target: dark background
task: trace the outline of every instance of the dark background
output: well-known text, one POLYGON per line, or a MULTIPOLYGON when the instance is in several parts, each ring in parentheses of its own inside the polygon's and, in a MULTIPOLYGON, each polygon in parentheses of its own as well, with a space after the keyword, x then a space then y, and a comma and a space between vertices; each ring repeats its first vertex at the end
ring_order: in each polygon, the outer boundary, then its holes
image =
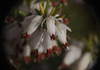
MULTIPOLYGON (((10 10, 14 5, 19 4, 21 0, 0 0, 0 44, 1 42, 0 49, 0 70, 14 70, 14 68, 13 67, 9 65, 8 60, 7 60, 4 52, 3 41, 3 35, 2 34, 3 30, 2 29, 4 25, 5 27, 5 24, 3 24, 4 19, 7 14, 8 14, 10 10)), ((100 4, 99 0, 84 0, 86 3, 87 4, 91 7, 92 7, 96 16, 99 21, 100 19, 99 20, 100 16, 100 12, 99 14, 100 10, 99 12, 100 8, 99 6, 100 6, 99 2, 100 4)), ((100 57, 97 58, 98 61, 97 62, 94 66, 92 70, 100 70, 100 65, 99 67, 100 61, 100 57)), ((100 46, 100 45, 99 44, 99 46, 100 46)), ((99 53, 100 53, 100 52, 99 51, 99 53)))

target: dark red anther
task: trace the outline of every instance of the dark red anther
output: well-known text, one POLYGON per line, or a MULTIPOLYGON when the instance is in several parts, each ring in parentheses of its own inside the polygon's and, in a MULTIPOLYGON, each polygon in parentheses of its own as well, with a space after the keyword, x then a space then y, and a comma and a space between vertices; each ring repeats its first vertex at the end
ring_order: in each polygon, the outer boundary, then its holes
POLYGON ((55 40, 56 38, 54 34, 53 33, 51 37, 50 35, 51 40, 55 40))
POLYGON ((31 57, 27 56, 24 56, 24 62, 27 64, 31 62, 32 61, 31 57))
POLYGON ((46 54, 44 53, 40 53, 39 55, 38 53, 37 60, 39 62, 45 59, 46 58, 46 54))
POLYGON ((5 18, 5 22, 8 23, 13 23, 15 21, 14 17, 10 16, 8 16, 5 18))
POLYGON ((53 47, 53 52, 58 55, 62 54, 61 53, 61 48, 56 46, 53 47))
POLYGON ((53 51, 55 51, 57 47, 58 46, 53 46, 53 51))
POLYGON ((32 53, 33 56, 38 56, 38 50, 33 50, 32 53))
POLYGON ((46 56, 49 57, 53 54, 53 53, 52 49, 48 49, 47 52, 46 56))
POLYGON ((69 45, 69 43, 65 42, 67 43, 63 44, 63 48, 67 48, 69 45))
POLYGON ((68 18, 64 18, 63 20, 64 24, 69 24, 69 19, 68 18))
POLYGON ((58 2, 52 2, 52 6, 54 7, 58 6, 58 2))
POLYGON ((68 46, 69 44, 67 42, 63 45, 65 46, 68 46))
POLYGON ((30 37, 30 35, 26 33, 24 33, 23 35, 24 36, 22 37, 26 39, 30 37))

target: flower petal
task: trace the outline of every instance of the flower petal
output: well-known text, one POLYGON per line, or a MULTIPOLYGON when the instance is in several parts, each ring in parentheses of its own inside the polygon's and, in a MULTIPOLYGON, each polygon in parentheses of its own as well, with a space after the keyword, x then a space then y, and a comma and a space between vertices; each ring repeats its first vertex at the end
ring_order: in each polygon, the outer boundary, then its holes
POLYGON ((31 48, 30 48, 29 44, 27 44, 24 49, 24 51, 23 55, 26 56, 30 56, 31 52, 31 48))
POLYGON ((84 54, 78 65, 78 70, 86 70, 88 66, 92 59, 91 53, 89 52, 88 52, 84 54))
POLYGON ((38 52, 39 54, 44 53, 44 49, 45 50, 42 44, 40 44, 38 50, 38 52))
POLYGON ((51 11, 52 11, 53 7, 49 7, 51 8, 48 8, 48 10, 47 14, 50 15, 51 11))
POLYGON ((52 40, 51 41, 50 36, 47 31, 46 33, 45 31, 45 33, 44 36, 45 34, 43 44, 46 49, 52 49, 54 47, 52 46, 57 46, 57 44, 56 40, 52 40))
MULTIPOLYGON (((71 32, 72 32, 70 28, 66 25, 60 22, 56 22, 58 23, 58 27, 61 28, 65 29, 71 32)), ((60 17, 60 19, 61 19, 61 18, 60 17)))
POLYGON ((38 28, 42 21, 42 16, 36 16, 32 21, 30 25, 26 28, 26 32, 30 35, 38 28))
POLYGON ((37 29, 32 35, 30 38, 29 43, 33 50, 34 49, 38 49, 40 44, 43 39, 44 33, 43 29, 37 29))
POLYGON ((70 50, 69 51, 65 56, 63 63, 69 66, 77 60, 79 59, 82 53, 81 47, 80 49, 78 46, 71 45, 73 46, 70 46, 70 50))
POLYGON ((52 42, 50 38, 50 34, 49 36, 48 32, 45 32, 45 36, 43 44, 44 44, 45 48, 50 49, 52 48, 52 42))
POLYGON ((67 33, 66 29, 59 23, 57 23, 56 31, 59 41, 64 44, 68 41, 66 39, 67 37, 66 33, 67 33))
POLYGON ((50 36, 55 35, 55 28, 56 30, 55 25, 55 18, 51 16, 49 17, 48 17, 46 21, 47 27, 47 31, 49 32, 50 36))
POLYGON ((25 17, 24 21, 21 23, 23 30, 27 30, 26 29, 31 23, 33 18, 35 18, 35 15, 33 15, 31 16, 25 17))

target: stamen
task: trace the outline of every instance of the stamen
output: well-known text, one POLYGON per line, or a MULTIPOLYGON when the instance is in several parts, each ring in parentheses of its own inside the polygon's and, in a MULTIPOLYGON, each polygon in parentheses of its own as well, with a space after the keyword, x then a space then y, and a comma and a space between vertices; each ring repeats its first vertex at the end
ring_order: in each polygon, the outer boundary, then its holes
POLYGON ((44 15, 45 11, 44 7, 43 6, 41 1, 39 4, 41 15, 44 15))
POLYGON ((29 33, 28 35, 27 32, 23 34, 23 38, 24 38, 26 39, 30 37, 29 33))
POLYGON ((63 44, 63 48, 67 48, 70 44, 66 42, 67 43, 63 44))
POLYGON ((33 56, 38 56, 38 50, 33 50, 32 53, 33 56))
POLYGON ((61 48, 56 46, 53 47, 53 52, 58 55, 62 54, 61 53, 61 48))
POLYGON ((54 34, 53 33, 51 37, 50 35, 51 40, 55 40, 56 38, 54 34))

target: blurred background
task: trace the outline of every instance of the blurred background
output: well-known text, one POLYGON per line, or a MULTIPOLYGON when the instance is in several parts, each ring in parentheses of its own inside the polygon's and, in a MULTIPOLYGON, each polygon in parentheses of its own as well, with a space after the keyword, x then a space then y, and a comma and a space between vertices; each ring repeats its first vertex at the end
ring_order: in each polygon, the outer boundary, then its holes
MULTIPOLYGON (((85 38, 87 39, 89 35, 94 34, 96 34, 97 35, 99 40, 100 40, 100 30, 99 32, 100 28, 100 16, 99 11, 100 13, 99 9, 100 9, 99 1, 93 0, 70 0, 69 4, 65 11, 66 11, 67 15, 68 13, 70 18, 70 23, 69 25, 73 32, 70 33, 71 38, 77 40, 83 40, 81 39, 85 38)), ((2 31, 3 33, 3 28, 5 25, 4 21, 5 17, 9 14, 10 10, 15 6, 21 3, 21 0, 1 0, 0 3, 1 7, 0 5, 1 12, 0 10, 0 30, 1 34, 0 39, 1 46, 0 47, 0 65, 1 63, 0 68, 1 66, 2 70, 14 70, 14 67, 10 65, 10 62, 9 64, 6 56, 6 53, 4 51, 4 45, 3 40, 4 42, 2 31)), ((38 64, 39 63, 34 64, 30 64, 31 68, 30 70, 57 70, 57 65, 58 67, 61 62, 64 56, 63 54, 60 56, 59 56, 52 58, 48 59, 50 60, 44 61, 42 62, 38 64)), ((99 62, 100 58, 99 54, 100 52, 98 52, 98 57, 96 59, 97 61, 96 62, 91 69, 92 70, 99 70, 100 68, 99 66, 100 62, 100 60, 99 62)), ((94 45, 98 47, 99 47, 98 50, 99 48, 100 50, 100 45, 98 42, 98 45, 94 45)), ((28 65, 25 67, 29 69, 30 68, 28 65)))

